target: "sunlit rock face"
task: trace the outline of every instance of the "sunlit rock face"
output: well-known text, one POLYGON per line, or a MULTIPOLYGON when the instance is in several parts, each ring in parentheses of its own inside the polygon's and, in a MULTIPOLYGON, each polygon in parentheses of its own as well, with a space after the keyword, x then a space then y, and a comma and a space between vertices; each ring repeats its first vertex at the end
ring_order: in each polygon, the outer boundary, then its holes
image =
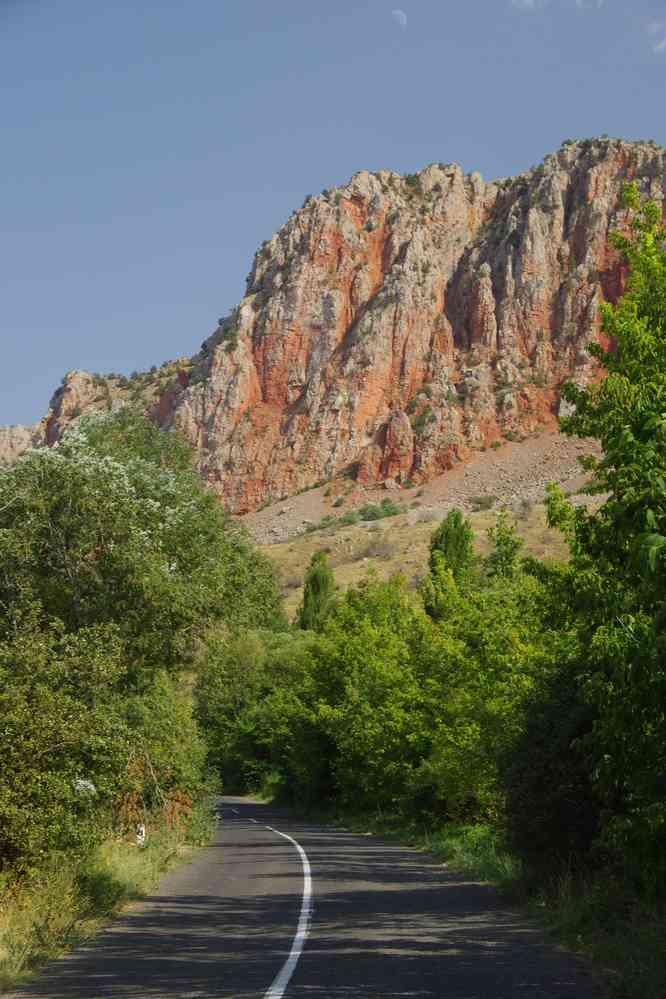
POLYGON ((42 440, 42 427, 40 423, 32 426, 23 426, 19 425, 7 427, 0 427, 0 462, 12 462, 28 449, 42 440))
POLYGON ((199 353, 129 382, 72 372, 55 395, 43 425, 42 438, 51 444, 80 411, 139 398, 162 427, 177 426, 195 445, 202 474, 232 512, 245 512, 346 471, 364 482, 423 481, 504 436, 517 438, 556 424, 563 381, 587 383, 598 374, 585 346, 599 337, 599 305, 604 297, 613 300, 622 292, 625 274, 608 241, 609 231, 627 224, 620 197, 624 182, 635 179, 643 193, 663 198, 666 151, 655 144, 603 139, 568 143, 537 167, 516 177, 486 183, 479 174, 465 175, 457 165, 434 164, 407 178, 389 171, 357 173, 347 185, 310 198, 256 254, 241 303, 204 343, 199 353))

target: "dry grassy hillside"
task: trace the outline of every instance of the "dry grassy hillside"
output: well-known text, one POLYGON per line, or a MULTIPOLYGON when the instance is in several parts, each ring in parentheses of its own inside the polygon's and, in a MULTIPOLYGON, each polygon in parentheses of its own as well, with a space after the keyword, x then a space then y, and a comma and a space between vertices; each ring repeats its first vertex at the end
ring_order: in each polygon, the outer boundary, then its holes
MULTIPOLYGON (((403 514, 371 522, 362 522, 353 526, 328 528, 301 535, 283 543, 262 546, 263 551, 279 566, 287 612, 291 619, 302 598, 302 585, 306 569, 313 553, 324 548, 328 553, 338 586, 342 589, 358 582, 372 570, 382 579, 399 572, 414 585, 426 570, 430 535, 440 519, 434 512, 415 508, 403 514)), ((517 527, 525 541, 526 551, 538 557, 566 558, 567 550, 561 534, 547 527, 544 505, 527 503, 515 516, 517 527)), ((495 522, 496 512, 489 511, 469 514, 475 533, 477 550, 482 554, 488 549, 487 531, 495 522)))

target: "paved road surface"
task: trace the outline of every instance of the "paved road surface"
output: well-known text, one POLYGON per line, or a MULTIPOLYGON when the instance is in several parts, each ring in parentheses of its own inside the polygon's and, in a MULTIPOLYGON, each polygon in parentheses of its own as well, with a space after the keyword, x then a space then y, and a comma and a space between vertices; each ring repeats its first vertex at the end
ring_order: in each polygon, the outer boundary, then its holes
POLYGON ((525 917, 506 908, 491 889, 451 874, 423 854, 381 840, 298 822, 271 807, 227 797, 221 803, 223 819, 212 845, 196 854, 194 861, 164 876, 155 895, 132 907, 91 944, 50 965, 43 974, 14 996, 34 999, 268 999, 270 987, 289 956, 301 911, 304 881, 302 860, 293 845, 265 827, 269 825, 292 836, 305 849, 312 868, 314 909, 306 945, 284 995, 285 999, 591 999, 598 995, 591 977, 577 960, 556 950, 525 917))

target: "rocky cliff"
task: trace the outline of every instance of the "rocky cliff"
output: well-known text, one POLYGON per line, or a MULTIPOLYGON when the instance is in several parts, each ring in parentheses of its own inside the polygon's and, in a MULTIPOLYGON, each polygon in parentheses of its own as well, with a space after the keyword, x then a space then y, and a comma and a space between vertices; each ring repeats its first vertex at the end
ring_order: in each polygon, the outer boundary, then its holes
POLYGON ((12 462, 26 450, 43 442, 43 424, 38 424, 31 426, 20 426, 0 427, 0 462, 12 462))
MULTIPOLYGON (((55 395, 37 436, 50 445, 80 412, 130 399, 139 400, 162 426, 178 426, 196 447, 202 472, 233 512, 244 512, 344 473, 364 482, 425 480, 501 438, 517 439, 556 424, 561 384, 569 378, 584 383, 596 375, 585 345, 599 335, 599 302, 619 295, 625 277, 607 234, 626 220, 619 203, 623 183, 636 178, 643 193, 662 199, 666 178, 666 150, 654 144, 602 139, 566 143, 537 167, 517 177, 487 182, 478 174, 465 175, 458 165, 433 164, 415 175, 402 176, 388 171, 357 173, 347 185, 310 198, 256 254, 242 301, 208 338, 197 355, 129 379, 71 372, 55 395)), ((0 442, 20 451, 21 432, 14 427, 0 442)))

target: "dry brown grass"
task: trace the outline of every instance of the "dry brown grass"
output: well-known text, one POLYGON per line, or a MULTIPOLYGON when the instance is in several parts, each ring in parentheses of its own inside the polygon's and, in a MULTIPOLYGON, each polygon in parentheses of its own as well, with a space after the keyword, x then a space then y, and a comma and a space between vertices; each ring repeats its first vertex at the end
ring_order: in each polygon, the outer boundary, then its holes
MULTIPOLYGON (((381 580, 400 572, 412 584, 426 571, 430 537, 438 521, 419 521, 419 511, 411 512, 371 523, 344 527, 334 527, 300 536, 283 543, 263 546, 262 550, 278 565, 283 585, 286 611, 291 618, 302 599, 302 586, 293 586, 296 580, 302 580, 312 555, 322 549, 328 551, 330 563, 334 570, 336 582, 342 590, 361 581, 372 568, 381 580)), ((561 534, 547 526, 544 506, 538 503, 525 515, 516 519, 518 530, 525 543, 527 552, 539 558, 567 558, 567 548, 561 534)), ((474 527, 476 548, 481 555, 488 551, 487 531, 495 522, 495 512, 487 511, 471 514, 470 519, 474 527)))

